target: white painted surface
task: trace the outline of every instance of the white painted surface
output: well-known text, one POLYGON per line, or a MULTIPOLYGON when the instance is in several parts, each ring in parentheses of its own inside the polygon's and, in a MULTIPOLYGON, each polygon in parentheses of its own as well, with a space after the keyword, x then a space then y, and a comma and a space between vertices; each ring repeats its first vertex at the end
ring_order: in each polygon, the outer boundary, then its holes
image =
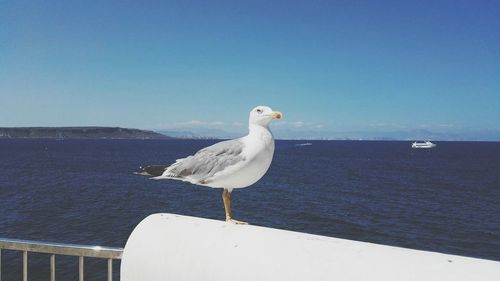
POLYGON ((135 229, 129 238, 125 247, 121 264, 121 281, 160 281, 168 280, 181 281, 190 280, 194 281, 295 280, 421 280, 429 281, 460 280, 500 280, 500 262, 381 245, 247 225, 232 225, 225 222, 170 214, 154 214, 143 220, 135 229))

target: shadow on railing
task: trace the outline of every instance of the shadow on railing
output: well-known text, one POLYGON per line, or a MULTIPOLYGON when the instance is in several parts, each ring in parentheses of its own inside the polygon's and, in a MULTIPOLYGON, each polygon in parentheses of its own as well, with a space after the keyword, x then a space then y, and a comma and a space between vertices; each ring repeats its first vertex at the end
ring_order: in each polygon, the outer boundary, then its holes
POLYGON ((55 260, 56 255, 76 256, 79 257, 79 280, 84 281, 84 258, 86 257, 107 259, 108 262, 107 267, 108 271, 107 278, 108 281, 112 281, 113 277, 113 260, 120 260, 122 255, 123 249, 119 248, 96 246, 69 244, 47 242, 1 238, 0 239, 0 281, 2 277, 1 266, 2 250, 8 250, 23 251, 23 281, 28 281, 28 253, 30 252, 51 254, 50 257, 50 280, 55 281, 56 273, 55 269, 56 259, 55 260))

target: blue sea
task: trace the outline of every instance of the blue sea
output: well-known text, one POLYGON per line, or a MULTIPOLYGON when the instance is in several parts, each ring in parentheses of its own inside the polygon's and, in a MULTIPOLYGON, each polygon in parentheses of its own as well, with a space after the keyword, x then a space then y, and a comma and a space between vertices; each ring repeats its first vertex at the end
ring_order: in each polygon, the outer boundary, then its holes
MULTIPOLYGON (((257 225, 375 243, 489 259, 500 261, 500 142, 436 142, 438 147, 431 149, 412 149, 408 141, 307 141, 310 145, 302 145, 305 141, 277 141, 274 159, 269 172, 252 187, 233 191, 233 214, 235 218, 257 225)), ((224 212, 220 190, 174 181, 156 181, 133 174, 142 164, 169 164, 217 141, 211 140, 62 140, 0 139, 0 237, 123 247, 133 228, 149 214, 165 212, 223 220, 224 212)), ((21 280, 21 254, 3 250, 2 270, 3 280, 21 280)), ((49 279, 48 256, 34 253, 30 258, 30 278, 49 279)), ((77 259, 58 257, 57 278, 78 280, 77 259)), ((96 268, 86 273, 87 280, 105 280, 106 262, 89 259, 85 269, 96 268)))

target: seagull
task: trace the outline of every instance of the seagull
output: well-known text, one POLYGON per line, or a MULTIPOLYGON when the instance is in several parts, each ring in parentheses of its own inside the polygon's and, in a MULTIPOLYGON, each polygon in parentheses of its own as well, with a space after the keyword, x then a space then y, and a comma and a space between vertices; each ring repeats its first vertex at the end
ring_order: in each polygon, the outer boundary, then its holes
POLYGON ((268 126, 273 119, 280 119, 283 115, 278 111, 273 111, 269 106, 257 106, 249 112, 249 132, 246 136, 236 139, 223 141, 207 147, 200 150, 193 155, 178 160, 170 165, 150 165, 143 167, 135 174, 150 176, 154 179, 159 180, 168 179, 184 181, 197 185, 223 189, 222 196, 226 218, 226 222, 237 224, 248 224, 244 222, 233 219, 231 211, 231 194, 234 189, 247 187, 255 183, 264 176, 271 164, 274 152, 274 138, 268 126))

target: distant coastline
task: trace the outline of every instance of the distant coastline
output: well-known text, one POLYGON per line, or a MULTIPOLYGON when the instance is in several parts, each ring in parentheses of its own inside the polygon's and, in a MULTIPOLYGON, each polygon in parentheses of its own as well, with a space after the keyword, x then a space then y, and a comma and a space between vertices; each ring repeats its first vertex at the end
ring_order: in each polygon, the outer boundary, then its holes
POLYGON ((172 137, 152 131, 128 128, 114 127, 90 127, 85 127, 0 127, 0 139, 17 138, 28 138, 59 139, 172 139, 172 137))
MULTIPOLYGON (((112 139, 178 139, 211 140, 220 140, 231 139, 241 137, 243 133, 228 132, 221 130, 202 129, 192 130, 160 130, 156 131, 117 127, 89 126, 76 126, 72 127, 0 127, 0 139, 112 139)), ((419 131, 413 134, 410 132, 403 132, 390 134, 367 132, 363 133, 349 132, 333 132, 321 134, 315 134, 311 133, 306 135, 298 134, 293 134, 287 131, 278 131, 275 136, 276 140, 317 141, 325 141, 329 140, 336 141, 414 141, 418 140, 451 141, 496 142, 500 141, 500 136, 492 132, 488 134, 451 135, 447 134, 432 133, 427 131, 419 131)))

